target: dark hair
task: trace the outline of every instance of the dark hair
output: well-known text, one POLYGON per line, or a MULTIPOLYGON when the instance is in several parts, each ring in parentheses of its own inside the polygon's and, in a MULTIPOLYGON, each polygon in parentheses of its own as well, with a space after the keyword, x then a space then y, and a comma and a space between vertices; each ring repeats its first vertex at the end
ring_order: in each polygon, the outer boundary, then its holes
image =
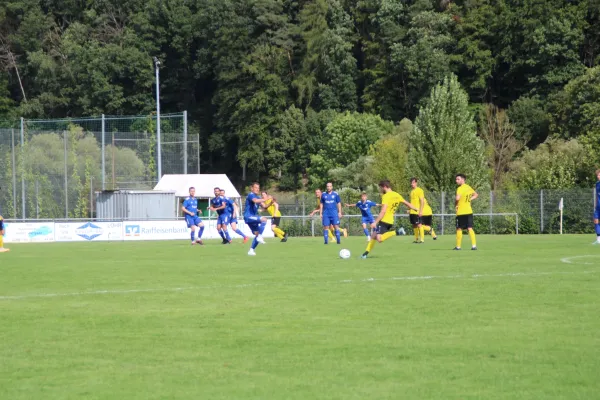
POLYGON ((256 185, 260 186, 261 185, 257 182, 252 182, 254 183, 251 183, 250 187, 252 187, 256 185))
POLYGON ((466 176, 464 174, 460 173, 456 175, 455 178, 457 177, 461 177, 461 178, 466 180, 466 176))
POLYGON ((418 179, 416 177, 412 177, 411 179, 410 177, 410 179, 411 184, 414 180, 414 182, 418 182, 418 179))
POLYGON ((220 190, 220 188, 219 187, 215 187, 214 190, 220 190))
POLYGON ((261 192, 261 193, 268 194, 268 192, 264 190, 262 191, 261 192))
POLYGON ((189 187, 188 191, 193 190, 191 189, 195 189, 196 188, 192 186, 190 187, 189 187))
POLYGON ((389 180, 384 180, 380 181, 378 186, 380 187, 384 187, 391 188, 391 184, 389 180))

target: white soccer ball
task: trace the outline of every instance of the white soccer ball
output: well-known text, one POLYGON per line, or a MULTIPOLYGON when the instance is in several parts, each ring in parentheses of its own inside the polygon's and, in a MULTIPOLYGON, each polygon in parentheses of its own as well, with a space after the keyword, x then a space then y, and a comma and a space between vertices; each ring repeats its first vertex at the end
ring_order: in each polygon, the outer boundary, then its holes
POLYGON ((339 253, 339 257, 343 259, 347 259, 351 257, 351 253, 350 251, 346 249, 341 249, 339 253))

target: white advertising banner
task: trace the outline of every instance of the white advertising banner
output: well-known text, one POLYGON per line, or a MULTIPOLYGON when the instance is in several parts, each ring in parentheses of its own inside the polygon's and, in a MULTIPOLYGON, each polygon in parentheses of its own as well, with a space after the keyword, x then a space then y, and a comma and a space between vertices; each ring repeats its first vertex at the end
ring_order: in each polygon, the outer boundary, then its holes
POLYGON ((54 241, 54 222, 39 223, 37 222, 5 222, 4 223, 5 232, 4 241, 7 243, 21 243, 44 242, 50 242, 54 241))
POLYGON ((55 225, 55 240, 60 242, 87 241, 119 241, 123 240, 123 222, 89 222, 67 223, 61 223, 57 222, 55 225))
MULTIPOLYGON (((190 239, 190 230, 184 220, 173 220, 171 221, 127 221, 123 223, 124 227, 124 240, 181 240, 190 239)), ((220 238, 216 228, 216 220, 204 220, 205 228, 201 239, 216 239, 220 238)), ((249 229, 242 221, 238 224, 238 228, 247 236, 252 235, 249 229)), ((274 237, 270 227, 270 220, 268 220, 263 236, 266 237, 274 237)), ((229 225, 228 230, 232 240, 239 237, 229 225)))

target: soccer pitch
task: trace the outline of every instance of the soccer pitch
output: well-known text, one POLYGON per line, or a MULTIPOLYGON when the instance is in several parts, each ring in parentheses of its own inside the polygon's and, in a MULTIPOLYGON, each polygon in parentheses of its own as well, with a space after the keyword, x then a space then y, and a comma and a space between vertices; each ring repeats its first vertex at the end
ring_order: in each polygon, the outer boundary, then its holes
POLYGON ((365 237, 344 239, 342 246, 322 244, 321 238, 291 238, 287 244, 272 240, 258 247, 256 258, 245 255, 249 247, 238 242, 225 246, 213 240, 202 247, 186 242, 81 243, 10 246, 12 252, 0 255, 0 399, 531 399, 591 399, 600 397, 600 247, 591 246, 592 236, 478 236, 479 251, 469 251, 469 238, 463 238, 463 251, 454 253, 454 237, 446 235, 434 243, 428 235, 424 245, 412 245, 412 237, 398 237, 376 245, 369 260, 359 258, 365 247, 365 237), (352 250, 352 258, 344 261, 336 257, 341 247, 352 250))

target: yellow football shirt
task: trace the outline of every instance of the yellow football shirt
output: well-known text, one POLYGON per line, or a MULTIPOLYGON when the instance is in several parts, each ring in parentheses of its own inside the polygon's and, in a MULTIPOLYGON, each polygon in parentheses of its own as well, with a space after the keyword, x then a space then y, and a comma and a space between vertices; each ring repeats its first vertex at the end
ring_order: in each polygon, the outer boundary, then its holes
MULTIPOLYGON (((424 191, 420 188, 417 187, 410 192, 410 203, 419 210, 420 206, 420 198, 424 198, 423 216, 428 216, 432 215, 432 210, 427 201, 424 195, 424 191)), ((410 214, 418 215, 418 210, 414 210, 410 209, 410 214)))
POLYGON ((281 213, 278 209, 276 213, 275 212, 275 205, 272 199, 271 199, 264 203, 268 205, 268 206, 266 209, 268 213, 272 216, 279 217, 281 217, 281 213))
POLYGON ((471 206, 471 197, 475 192, 469 185, 463 184, 457 188, 456 194, 460 197, 459 202, 458 200, 456 215, 463 215, 474 214, 471 206))
POLYGON ((382 197, 382 204, 388 205, 384 216, 381 220, 381 222, 392 224, 394 223, 394 215, 398 207, 404 200, 402 196, 396 192, 392 191, 385 193, 382 197))

